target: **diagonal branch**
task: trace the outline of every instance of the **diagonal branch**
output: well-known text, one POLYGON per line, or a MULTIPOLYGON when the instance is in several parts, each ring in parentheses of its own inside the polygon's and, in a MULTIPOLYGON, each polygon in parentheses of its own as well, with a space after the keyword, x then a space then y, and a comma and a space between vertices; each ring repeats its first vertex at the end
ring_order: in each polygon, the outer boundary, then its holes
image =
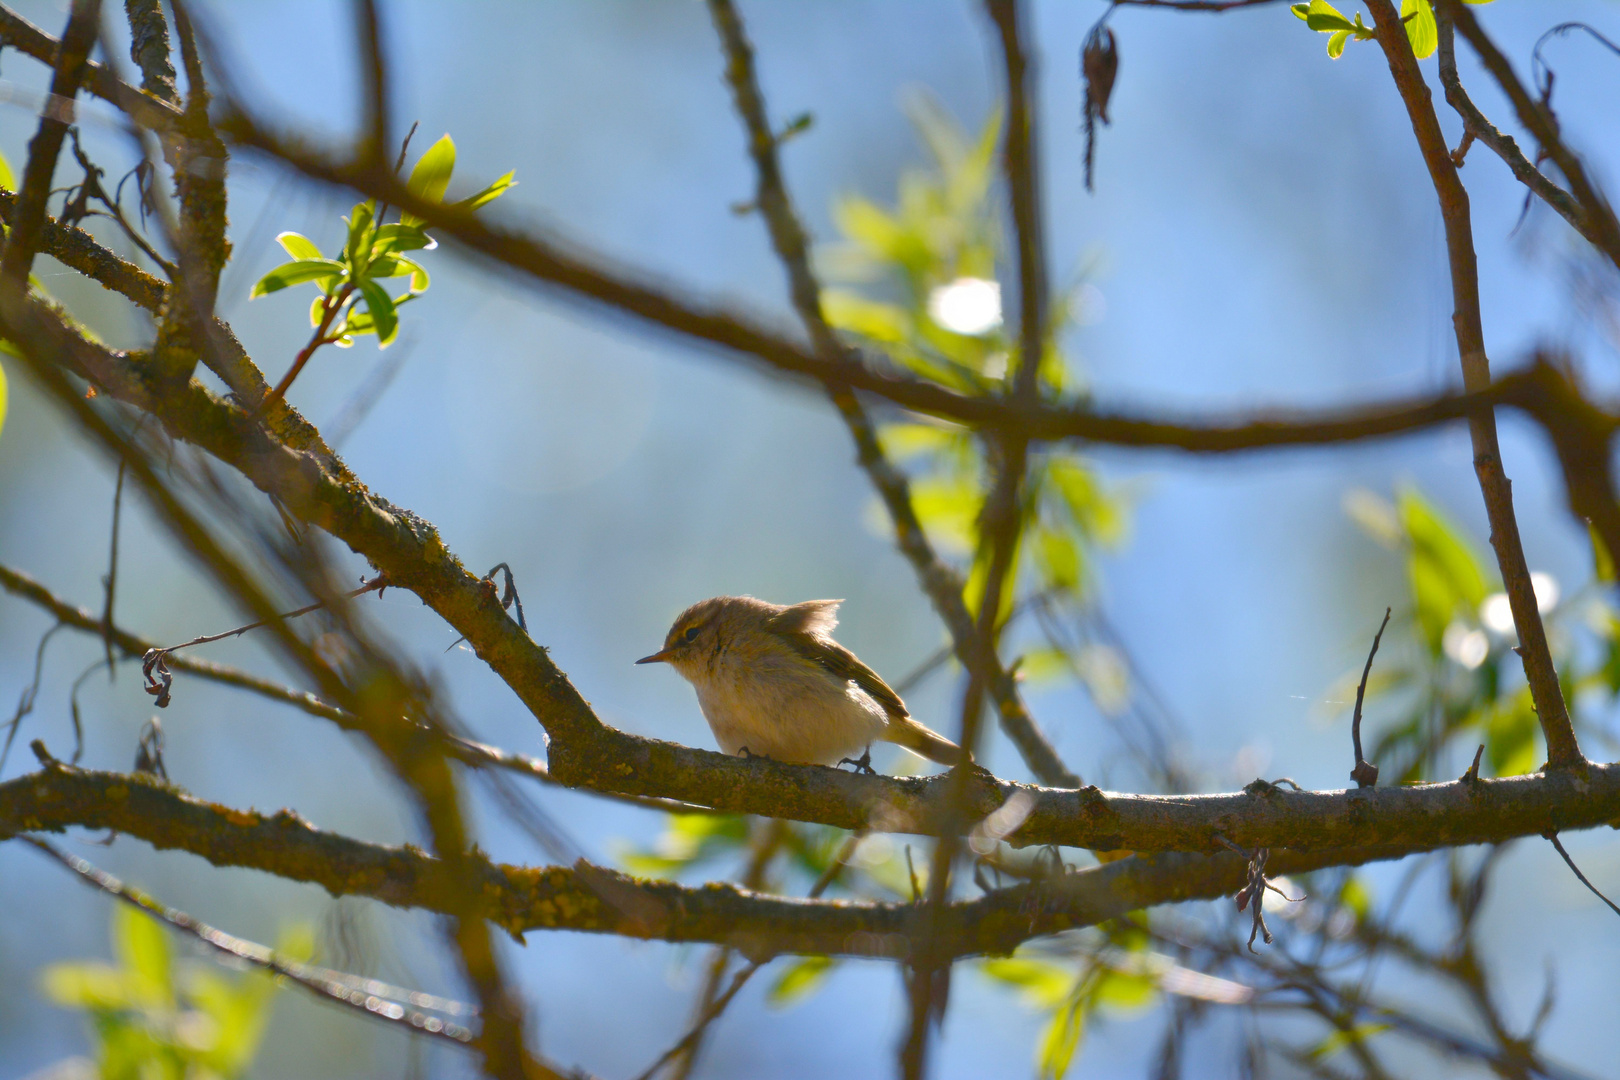
POLYGON ((1620 222, 1608 202, 1589 177, 1581 161, 1560 137, 1556 121, 1547 108, 1534 100, 1514 72, 1510 63, 1484 32, 1474 15, 1459 0, 1439 0, 1439 6, 1468 41, 1492 76, 1512 103, 1520 123, 1532 134, 1564 176, 1574 197, 1586 215, 1588 228, 1580 230, 1620 269, 1620 222))
POLYGON ((1585 212, 1575 198, 1544 175, 1522 152, 1513 138, 1496 128, 1474 103, 1462 86, 1455 59, 1455 35, 1449 9, 1442 4, 1436 11, 1438 30, 1438 71, 1447 101, 1463 120, 1466 133, 1476 138, 1500 158, 1519 181, 1551 207, 1594 246, 1601 248, 1600 236, 1592 227, 1585 212))
MULTIPOLYGON (((1402 22, 1390 0, 1368 0, 1378 36, 1436 191, 1445 229, 1454 304, 1453 322, 1466 389, 1475 392, 1491 384, 1481 317, 1477 268, 1468 195, 1446 145, 1431 99, 1402 22)), ((1577 742, 1537 606, 1514 511, 1510 484, 1502 465, 1494 413, 1482 411, 1469 417, 1475 466, 1491 529, 1490 540, 1495 551, 1520 642, 1519 651, 1548 749, 1548 764, 1554 767, 1578 767, 1586 762, 1577 742)))
MULTIPOLYGON (((951 633, 954 651, 966 670, 980 672, 997 704, 1000 723, 1040 782, 1051 786, 1078 787, 1081 779, 1063 764, 1025 707, 1014 680, 991 649, 985 648, 966 605, 960 576, 937 555, 917 516, 906 477, 883 453, 873 422, 847 384, 829 378, 823 383, 856 443, 858 460, 882 499, 894 525, 898 547, 913 566, 922 587, 951 633)), ((778 159, 779 138, 771 127, 755 71, 752 50, 732 0, 710 0, 710 11, 727 53, 726 76, 749 137, 749 151, 757 173, 756 205, 767 224, 774 247, 788 275, 793 304, 808 333, 817 356, 843 366, 862 363, 828 325, 821 303, 821 291, 810 265, 808 240, 788 195, 778 159)))
POLYGON ((74 101, 86 72, 88 54, 99 36, 100 0, 74 0, 58 53, 52 60, 53 72, 49 95, 30 146, 11 226, 0 259, 0 280, 15 288, 25 288, 46 216, 46 203, 61 148, 74 111, 74 101))

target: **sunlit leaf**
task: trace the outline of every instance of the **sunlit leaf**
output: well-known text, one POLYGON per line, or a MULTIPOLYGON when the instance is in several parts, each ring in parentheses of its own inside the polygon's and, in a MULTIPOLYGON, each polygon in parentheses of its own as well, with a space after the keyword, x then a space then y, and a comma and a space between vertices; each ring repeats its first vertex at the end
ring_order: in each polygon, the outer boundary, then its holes
POLYGON ((1430 0, 1403 0, 1401 14, 1415 57, 1421 60, 1433 54, 1437 47, 1438 38, 1436 21, 1430 0))
POLYGON ((346 261, 351 266, 360 266, 363 255, 367 254, 373 238, 372 229, 375 207, 374 202, 368 201, 355 206, 349 218, 345 219, 348 224, 348 234, 345 250, 346 261))
POLYGON ((865 299, 857 294, 837 289, 827 289, 821 295, 823 312, 829 324, 838 329, 853 333, 880 344, 900 344, 910 337, 912 329, 911 320, 904 310, 895 305, 865 299))
POLYGON ((1366 1022, 1350 1028, 1333 1032, 1311 1049, 1308 1055, 1313 1059, 1319 1060, 1327 1058, 1350 1046, 1364 1041, 1387 1029, 1391 1026, 1385 1023, 1366 1022))
POLYGON ((280 265, 269 272, 254 285, 250 293, 250 298, 256 298, 296 285, 308 282, 328 283, 343 277, 347 271, 343 264, 329 259, 300 259, 280 265))
POLYGON ((1372 896, 1363 878, 1358 874, 1352 874, 1346 880, 1339 897, 1340 904, 1353 913, 1358 921, 1365 920, 1371 912, 1372 896))
POLYGON ((921 455, 954 453, 965 436, 962 429, 929 422, 909 422, 883 425, 879 432, 880 442, 886 454, 894 459, 903 460, 921 455))
POLYGON ((173 1002, 174 990, 171 979, 171 955, 166 932, 152 917, 128 905, 114 907, 113 934, 114 953, 132 980, 130 987, 132 992, 151 1004, 166 1005, 173 1002))
POLYGON ((1459 530, 1415 489, 1407 488, 1400 492, 1397 501, 1401 522, 1409 543, 1409 572, 1418 622, 1432 654, 1438 657, 1445 628, 1458 614, 1473 619, 1488 589, 1481 561, 1459 530))
POLYGON ((124 1009, 130 1006, 129 981, 122 970, 103 963, 87 962, 73 962, 50 965, 41 975, 41 987, 44 995, 59 1005, 96 1010, 124 1009))
POLYGON ((4 155, 0 153, 0 188, 13 192, 18 191, 15 177, 9 162, 4 155))
POLYGON ((0 432, 3 432, 8 406, 8 386, 4 366, 0 364, 0 432))
MULTIPOLYGON (((455 144, 449 135, 445 134, 426 151, 416 164, 407 182, 407 190, 427 202, 442 202, 454 169, 456 158, 455 144)), ((401 223, 407 225, 420 225, 422 219, 409 214, 401 214, 401 223)))
POLYGON ((769 1005, 780 1008, 794 1004, 816 992, 835 968, 837 963, 832 957, 811 955, 794 958, 780 973, 767 991, 766 1000, 769 1005))
POLYGON ((383 288, 375 282, 363 279, 358 285, 374 324, 379 341, 379 347, 385 347, 394 340, 398 329, 398 320, 393 300, 383 288))
POLYGON ((1045 1080, 1060 1080, 1067 1074, 1084 1031, 1085 1021, 1084 1001, 1076 1000, 1058 1009, 1043 1032, 1037 1047, 1037 1062, 1039 1075, 1045 1080))
POLYGON ((517 184, 514 178, 514 171, 508 171, 487 187, 472 195, 453 204, 456 207, 469 211, 477 210, 495 199, 517 184))
POLYGON ((413 250, 431 250, 437 247, 437 242, 420 227, 398 223, 389 223, 380 226, 377 230, 373 250, 374 254, 380 255, 413 250))
POLYGON ((980 966, 983 973, 993 979, 1018 989, 1027 1004, 1037 1008, 1048 1009, 1057 1007, 1070 993, 1076 981, 1075 972, 1072 967, 1061 966, 1046 960, 1023 957, 1011 957, 985 960, 980 966))
POLYGON ((967 552, 975 546, 976 524, 983 497, 977 483, 969 477, 929 476, 918 480, 912 484, 913 506, 928 535, 938 543, 960 552, 967 552))
POLYGON ((288 254, 295 260, 318 260, 324 257, 319 248, 309 239, 296 232, 286 231, 277 235, 276 239, 288 254))
POLYGON ((1492 709, 1486 725, 1487 760, 1495 776, 1523 775, 1535 771, 1539 767, 1538 738, 1540 729, 1529 688, 1525 687, 1492 709))

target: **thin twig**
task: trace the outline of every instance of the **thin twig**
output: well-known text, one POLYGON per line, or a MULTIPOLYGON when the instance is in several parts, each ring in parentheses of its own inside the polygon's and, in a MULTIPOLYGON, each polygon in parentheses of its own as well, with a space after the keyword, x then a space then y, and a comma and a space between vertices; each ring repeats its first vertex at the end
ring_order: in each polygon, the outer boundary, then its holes
MULTIPOLYGON (((1495 127, 1471 99, 1462 86, 1455 59, 1455 28, 1448 8, 1443 4, 1436 9, 1438 40, 1438 72, 1447 101, 1464 121, 1464 143, 1476 138, 1500 158, 1527 189, 1551 207, 1594 246, 1599 246, 1599 238, 1577 200, 1545 176, 1522 152, 1515 140, 1495 127)), ((1453 157, 1459 169, 1462 164, 1459 153, 1453 157)))
POLYGON ((1438 0, 1437 8, 1446 12, 1458 31, 1466 38, 1487 69, 1512 103, 1521 124, 1529 130, 1563 175, 1587 219, 1590 228, 1581 231, 1620 269, 1620 223, 1608 202, 1589 177, 1580 159, 1561 139, 1556 120, 1545 105, 1534 100, 1515 74, 1510 63, 1484 32, 1475 17, 1460 0, 1438 0))
POLYGON ((141 890, 42 839, 24 834, 19 838, 73 871, 85 882, 223 954, 286 979, 321 999, 406 1030, 465 1046, 475 1035, 464 1025, 401 1006, 393 998, 399 998, 411 1005, 457 1016, 476 1016, 477 1010, 467 1004, 389 985, 354 975, 278 957, 272 949, 213 927, 184 912, 166 905, 141 890))
POLYGON ((1556 830, 1544 834, 1579 880, 1584 885, 1618 915, 1620 915, 1620 908, 1587 879, 1561 843, 1556 830))
MULTIPOLYGON (((149 649, 143 656, 142 671, 146 681, 145 691, 154 696, 157 707, 166 707, 169 703, 172 677, 165 660, 171 654, 183 649, 231 638, 268 625, 277 624, 329 607, 328 601, 319 601, 303 607, 215 634, 203 635, 175 645, 149 649)), ((379 574, 355 589, 343 594, 342 599, 352 599, 365 594, 384 590, 389 583, 385 575, 379 574)))
POLYGON ((110 677, 114 666, 113 648, 114 606, 116 597, 122 497, 127 464, 120 460, 116 475, 110 534, 108 572, 104 579, 105 601, 102 616, 102 633, 105 655, 110 677))
POLYGON ((1386 606, 1386 612, 1374 639, 1357 690, 1353 713, 1352 734, 1355 763, 1350 775, 1360 788, 1375 786, 1379 769, 1364 758, 1361 737, 1361 726, 1363 702, 1372 664, 1380 643, 1382 634, 1387 626, 1392 610, 1386 606))

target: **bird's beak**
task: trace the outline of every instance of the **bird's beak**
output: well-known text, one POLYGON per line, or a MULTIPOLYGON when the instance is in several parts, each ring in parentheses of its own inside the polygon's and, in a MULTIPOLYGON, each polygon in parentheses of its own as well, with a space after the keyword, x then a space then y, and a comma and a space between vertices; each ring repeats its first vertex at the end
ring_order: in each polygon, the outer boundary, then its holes
POLYGON ((636 665, 661 662, 669 662, 672 658, 674 650, 669 647, 654 654, 642 658, 635 661, 636 665))

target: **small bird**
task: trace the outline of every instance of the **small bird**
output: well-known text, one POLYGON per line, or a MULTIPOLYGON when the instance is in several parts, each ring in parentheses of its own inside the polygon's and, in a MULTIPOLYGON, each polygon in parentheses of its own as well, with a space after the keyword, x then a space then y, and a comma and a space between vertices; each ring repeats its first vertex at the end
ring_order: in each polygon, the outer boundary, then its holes
POLYGON ((705 717, 724 753, 769 757, 780 761, 832 765, 847 762, 869 769, 869 748, 874 739, 896 743, 940 764, 954 765, 962 759, 960 747, 911 718, 902 699, 877 674, 831 637, 841 600, 812 600, 793 605, 778 605, 747 596, 719 596, 696 603, 677 616, 660 651, 635 663, 668 662, 694 686, 705 717), (849 756, 866 749, 860 761, 849 756))

